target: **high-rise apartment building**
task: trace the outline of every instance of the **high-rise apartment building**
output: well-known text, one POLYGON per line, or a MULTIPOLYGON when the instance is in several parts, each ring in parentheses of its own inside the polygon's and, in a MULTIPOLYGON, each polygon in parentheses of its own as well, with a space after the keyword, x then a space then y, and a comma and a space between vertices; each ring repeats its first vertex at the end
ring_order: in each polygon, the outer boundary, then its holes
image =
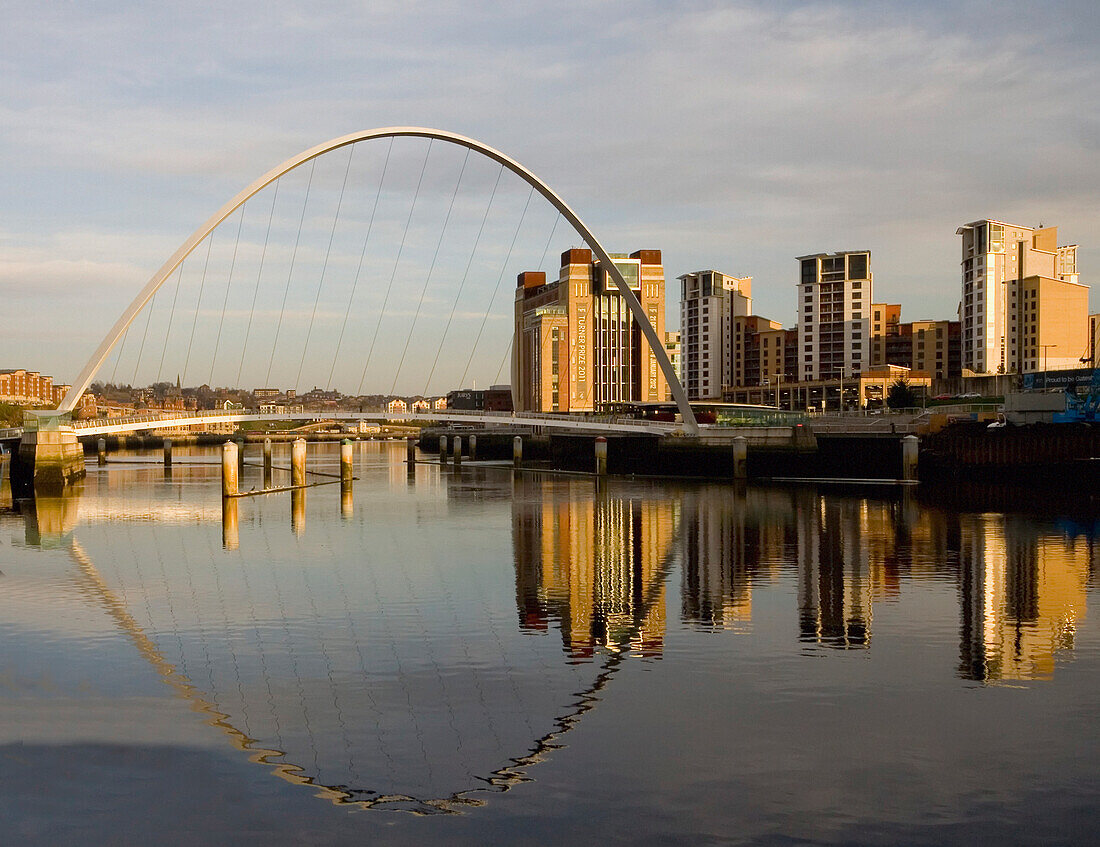
POLYGON ((798 294, 799 380, 839 379, 853 375, 867 368, 870 362, 870 311, 872 296, 872 278, 869 250, 829 254, 823 253, 799 257, 800 271, 798 294))
POLYGON ((1088 344, 1087 287, 1079 285, 1075 245, 1057 246, 1057 227, 1035 228, 982 219, 957 228, 962 239, 960 320, 962 325, 962 367, 979 374, 1023 372, 1079 366, 1088 344))
POLYGON ((734 365, 731 341, 734 319, 752 313, 751 277, 737 278, 712 270, 682 274, 680 307, 682 380, 689 400, 721 399, 723 386, 734 385, 734 365))
MULTIPOLYGON (((617 287, 589 250, 575 248, 563 252, 558 280, 548 283, 543 272, 523 272, 517 277, 512 360, 512 381, 516 411, 591 411, 618 402, 665 402, 668 385, 645 336, 617 287)), ((611 254, 613 260, 637 298, 659 338, 664 338, 664 274, 659 250, 641 250, 629 255, 611 254)))

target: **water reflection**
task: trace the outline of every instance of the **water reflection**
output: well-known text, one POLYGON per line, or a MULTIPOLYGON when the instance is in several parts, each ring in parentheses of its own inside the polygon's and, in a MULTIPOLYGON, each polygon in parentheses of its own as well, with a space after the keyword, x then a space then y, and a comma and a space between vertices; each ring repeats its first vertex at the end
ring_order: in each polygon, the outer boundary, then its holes
POLYGON ((981 681, 1051 679, 1058 654, 1073 649, 1076 629, 1086 612, 1088 577, 1096 558, 1094 544, 1083 538, 1069 537, 1036 526, 1031 520, 1017 516, 983 514, 959 516, 961 546, 959 575, 961 640, 959 674, 966 678, 981 681))
POLYGON ((900 603, 903 583, 931 579, 951 580, 957 587, 959 612, 960 677, 982 681, 1050 679, 1058 654, 1072 649, 1077 625, 1086 613, 1088 584, 1099 557, 1094 540, 1076 523, 1070 532, 1057 522, 1016 515, 959 513, 920 506, 908 493, 867 498, 794 487, 783 489, 702 487, 686 492, 681 499, 681 617, 691 625, 745 630, 751 623, 753 587, 779 579, 783 571, 794 567, 797 584, 798 636, 803 643, 840 648, 868 648, 872 642, 875 603, 900 603))
POLYGON ((677 528, 679 504, 672 500, 648 496, 642 491, 613 495, 606 482, 597 489, 589 479, 524 474, 516 477, 512 508, 516 593, 520 628, 544 632, 553 620, 560 629, 564 647, 572 657, 591 657, 599 647, 617 650, 628 647, 644 655, 659 655, 663 644, 666 620, 664 579, 677 528))
POLYGON ((117 468, 90 474, 83 495, 17 503, 0 515, 30 546, 71 550, 82 596, 107 615, 166 682, 254 761, 336 803, 427 812, 456 812, 533 778, 532 771, 607 694, 609 684, 631 656, 675 656, 672 641, 698 629, 737 638, 766 615, 780 622, 781 649, 837 658, 831 648, 882 649, 890 634, 920 639, 934 622, 921 594, 945 597, 943 675, 988 683, 1050 678, 1075 645, 1097 556, 1091 534, 1049 518, 961 511, 920 504, 908 492, 604 481, 465 466, 460 472, 428 465, 406 468, 397 454, 361 451, 357 501, 336 486, 312 488, 309 498, 278 495, 221 501, 216 468, 177 462, 170 481, 156 468, 117 468), (679 627, 669 623, 667 592, 679 585, 679 627))

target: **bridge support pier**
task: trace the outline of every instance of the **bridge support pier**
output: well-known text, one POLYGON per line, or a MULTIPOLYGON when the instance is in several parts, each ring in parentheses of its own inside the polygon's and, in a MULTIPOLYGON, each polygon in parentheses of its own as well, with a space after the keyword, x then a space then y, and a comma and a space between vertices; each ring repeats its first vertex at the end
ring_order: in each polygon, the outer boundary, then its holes
POLYGON ((102 437, 97 439, 97 464, 101 467, 106 465, 106 439, 102 437))
POLYGON ((349 439, 345 439, 341 442, 340 455, 341 488, 350 492, 353 482, 353 448, 352 443, 349 439))
POLYGON ((410 435, 406 440, 406 460, 410 473, 414 473, 414 467, 416 460, 416 438, 410 435))
POLYGON ((747 439, 743 436, 735 436, 732 441, 732 450, 733 478, 738 480, 747 478, 747 460, 748 444, 747 439))
POLYGON ((297 487, 306 485, 306 452, 307 454, 306 441, 302 438, 298 438, 292 443, 291 460, 291 485, 297 487))
POLYGON ((164 439, 163 444, 163 456, 164 466, 166 470, 170 471, 172 464, 172 454, 173 444, 171 439, 164 439))
POLYGON ((265 438, 263 444, 263 487, 267 489, 272 487, 272 443, 270 438, 265 438))
POLYGON ((902 479, 906 481, 915 481, 919 478, 917 474, 918 468, 919 444, 919 439, 914 435, 908 435, 901 439, 902 479))
POLYGON ((595 439, 594 449, 595 455, 595 472, 597 476, 606 476, 607 472, 607 439, 601 436, 595 439))
POLYGON ((452 451, 454 466, 456 470, 461 467, 462 459, 462 440, 461 436, 456 435, 453 440, 452 451))
POLYGON ((517 435, 513 439, 513 466, 515 469, 519 469, 522 463, 523 447, 522 437, 517 435))
POLYGON ((12 452, 11 475, 13 496, 26 497, 38 495, 59 496, 66 487, 83 479, 86 474, 83 449, 76 437, 69 414, 54 410, 42 411, 24 411, 24 434, 17 450, 12 452))
POLYGON ((469 459, 472 461, 476 461, 477 440, 476 435, 472 434, 468 438, 469 448, 469 459))
POLYGON ((238 493, 238 445, 231 441, 227 441, 223 444, 222 461, 222 491, 223 499, 235 497, 238 493))
POLYGON ((441 466, 447 464, 447 436, 441 435, 439 439, 439 458, 441 466))

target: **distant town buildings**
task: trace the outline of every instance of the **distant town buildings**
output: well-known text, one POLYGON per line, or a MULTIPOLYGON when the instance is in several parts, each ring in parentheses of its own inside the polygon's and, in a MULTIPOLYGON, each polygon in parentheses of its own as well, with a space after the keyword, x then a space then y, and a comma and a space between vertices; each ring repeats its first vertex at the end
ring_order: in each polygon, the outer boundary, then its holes
MULTIPOLYGON (((562 253, 558 280, 548 282, 543 272, 522 272, 517 278, 514 313, 514 335, 512 361, 514 400, 518 411, 566 412, 593 411, 620 402, 664 402, 668 386, 646 338, 618 289, 588 249, 573 248, 562 253)), ((659 338, 664 338, 664 273, 659 250, 641 250, 629 255, 613 254, 612 259, 636 296, 659 338)))
POLYGON ((38 372, 18 368, 16 369, 0 369, 0 402, 22 405, 46 405, 55 406, 61 402, 70 385, 54 385, 52 376, 43 375, 38 372))

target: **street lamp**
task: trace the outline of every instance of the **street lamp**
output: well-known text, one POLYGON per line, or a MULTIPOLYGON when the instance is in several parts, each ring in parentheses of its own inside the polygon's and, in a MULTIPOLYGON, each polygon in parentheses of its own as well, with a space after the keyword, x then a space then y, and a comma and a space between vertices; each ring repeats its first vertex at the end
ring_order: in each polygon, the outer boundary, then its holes
POLYGON ((1048 349, 1057 346, 1056 344, 1043 344, 1039 345, 1043 351, 1043 374, 1044 372, 1043 387, 1047 388, 1047 363, 1048 349))

